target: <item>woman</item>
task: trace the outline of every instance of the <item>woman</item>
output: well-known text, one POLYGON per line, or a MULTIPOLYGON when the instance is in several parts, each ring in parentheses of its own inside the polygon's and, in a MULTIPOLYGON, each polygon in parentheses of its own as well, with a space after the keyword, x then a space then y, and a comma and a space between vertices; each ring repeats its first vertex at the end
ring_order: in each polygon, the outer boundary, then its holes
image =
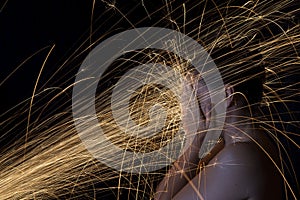
MULTIPOLYGON (((264 76, 266 75, 256 52, 243 51, 237 52, 233 50, 227 51, 227 58, 231 56, 240 57, 241 61, 229 70, 222 56, 223 51, 213 54, 214 60, 217 65, 223 67, 219 69, 223 78, 225 85, 227 111, 225 122, 220 139, 220 141, 206 157, 200 160, 198 156, 201 144, 203 140, 209 119, 212 106, 209 99, 208 91, 203 80, 199 74, 188 75, 187 80, 183 88, 183 94, 184 96, 186 87, 192 87, 197 95, 202 113, 202 125, 195 138, 192 144, 184 154, 176 161, 163 180, 158 185, 154 199, 157 200, 187 200, 191 199, 220 200, 249 199, 253 200, 278 199, 282 199, 281 182, 281 175, 277 168, 279 161, 277 150, 262 127, 259 118, 261 116, 260 107, 260 103, 262 99, 264 76)), ((182 108, 183 112, 183 124, 189 121, 187 108, 182 108)), ((185 131, 189 133, 189 126, 184 126, 185 131)))

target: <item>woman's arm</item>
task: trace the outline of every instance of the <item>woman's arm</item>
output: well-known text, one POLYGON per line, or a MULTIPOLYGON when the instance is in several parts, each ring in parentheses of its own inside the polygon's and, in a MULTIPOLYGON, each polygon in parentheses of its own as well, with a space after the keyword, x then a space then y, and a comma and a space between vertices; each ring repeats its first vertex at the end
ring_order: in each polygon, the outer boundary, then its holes
POLYGON ((206 123, 205 118, 197 99, 195 95, 197 95, 196 89, 190 80, 183 83, 182 88, 181 105, 183 128, 188 138, 193 135, 195 136, 191 144, 179 159, 174 163, 172 167, 158 186, 154 198, 156 200, 169 200, 189 182, 196 174, 196 173, 200 159, 199 158, 199 154, 200 148, 205 136, 206 123), (199 123, 195 123, 196 120, 199 123))
POLYGON ((192 144, 182 156, 174 163, 172 167, 158 186, 156 190, 156 193, 154 197, 155 200, 169 200, 189 182, 192 178, 196 176, 196 173, 199 161, 199 153, 200 147, 204 137, 196 137, 192 143, 192 144))

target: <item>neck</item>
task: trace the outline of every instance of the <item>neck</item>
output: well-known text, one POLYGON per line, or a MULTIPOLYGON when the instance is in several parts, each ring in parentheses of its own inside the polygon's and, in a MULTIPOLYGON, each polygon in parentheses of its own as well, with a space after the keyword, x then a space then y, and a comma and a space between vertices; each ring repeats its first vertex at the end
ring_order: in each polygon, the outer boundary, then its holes
POLYGON ((253 107, 243 106, 234 105, 229 107, 228 108, 227 110, 225 124, 223 130, 223 135, 225 142, 226 145, 238 142, 248 142, 252 140, 256 137, 256 133, 258 132, 258 127, 256 122, 255 124, 255 117, 257 117, 258 113, 258 108, 253 107))

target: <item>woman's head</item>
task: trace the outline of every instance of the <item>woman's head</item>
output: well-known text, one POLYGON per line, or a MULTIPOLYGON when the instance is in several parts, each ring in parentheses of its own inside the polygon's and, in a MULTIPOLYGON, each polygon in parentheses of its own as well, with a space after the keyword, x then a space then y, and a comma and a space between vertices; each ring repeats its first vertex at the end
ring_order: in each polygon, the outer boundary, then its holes
MULTIPOLYGON (((219 47, 213 49, 210 54, 220 73, 225 87, 227 105, 238 104, 242 106, 248 105, 259 105, 262 100, 263 94, 263 85, 265 81, 265 69, 262 57, 258 50, 250 50, 246 48, 242 47, 237 48, 225 47, 219 47)), ((197 95, 201 103, 209 104, 210 100, 209 96, 209 92, 205 82, 201 76, 196 70, 192 70, 187 77, 194 77, 192 81, 194 86, 197 91, 197 95)))
POLYGON ((229 85, 233 88, 234 94, 241 94, 239 100, 249 104, 249 105, 258 104, 261 102, 263 94, 263 85, 265 81, 265 68, 263 64, 262 57, 258 50, 251 50, 241 47, 234 48, 228 47, 224 47, 220 48, 214 48, 211 53, 211 57, 212 57, 221 74, 224 84, 228 86, 229 85))

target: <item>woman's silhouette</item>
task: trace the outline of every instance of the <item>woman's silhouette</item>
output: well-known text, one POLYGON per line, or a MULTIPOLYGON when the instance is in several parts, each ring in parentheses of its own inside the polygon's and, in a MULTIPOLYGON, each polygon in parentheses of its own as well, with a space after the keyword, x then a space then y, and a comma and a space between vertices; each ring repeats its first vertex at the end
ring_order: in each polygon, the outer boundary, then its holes
MULTIPOLYGON (((243 62, 239 65, 231 66, 228 71, 228 64, 222 56, 224 49, 214 54, 213 55, 222 75, 225 86, 227 111, 225 123, 219 142, 206 157, 200 160, 198 156, 201 144, 205 135, 210 116, 210 112, 213 106, 210 101, 207 88, 200 74, 194 73, 189 73, 183 86, 183 96, 188 86, 195 91, 197 96, 201 110, 202 125, 199 130, 192 144, 188 149, 174 164, 165 177, 160 183, 157 188, 155 196, 155 200, 167 200, 171 199, 178 200, 198 199, 215 200, 252 199, 250 200, 281 199, 281 175, 277 168, 279 161, 277 150, 275 146, 270 140, 266 132, 262 127, 261 118, 260 103, 262 99, 265 72, 257 52, 241 51, 237 53, 233 50, 227 51, 226 57, 231 56, 240 57, 243 62)), ((182 107, 184 130, 190 135, 188 123, 191 121, 188 112, 188 108, 182 107)))

